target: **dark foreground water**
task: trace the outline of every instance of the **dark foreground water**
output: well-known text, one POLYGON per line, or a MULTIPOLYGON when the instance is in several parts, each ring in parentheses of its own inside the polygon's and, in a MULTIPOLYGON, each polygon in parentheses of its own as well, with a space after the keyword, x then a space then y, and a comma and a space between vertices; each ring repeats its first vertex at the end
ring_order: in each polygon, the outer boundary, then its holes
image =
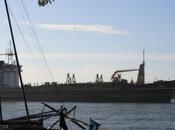
MULTIPOLYGON (((105 128, 105 130, 175 130, 175 103, 174 101, 171 103, 164 104, 160 104, 138 103, 140 104, 134 103, 65 103, 63 104, 69 108, 73 107, 75 105, 78 107, 75 114, 78 119, 82 119, 84 121, 89 122, 90 117, 97 121, 97 122, 101 123, 101 127, 105 128)), ((13 117, 17 117, 23 115, 25 115, 24 106, 22 102, 3 102, 2 104, 3 114, 3 118, 5 119, 13 117)), ((34 113, 41 112, 43 105, 37 102, 30 102, 29 105, 30 113, 34 113)), ((75 125, 68 121, 69 126, 69 130, 79 130, 81 129, 75 126, 75 125)), ((47 104, 54 106, 52 107, 59 108, 62 104, 60 103, 49 103, 47 104)), ((47 127, 48 126, 54 122, 55 118, 54 118, 44 123, 47 127)))

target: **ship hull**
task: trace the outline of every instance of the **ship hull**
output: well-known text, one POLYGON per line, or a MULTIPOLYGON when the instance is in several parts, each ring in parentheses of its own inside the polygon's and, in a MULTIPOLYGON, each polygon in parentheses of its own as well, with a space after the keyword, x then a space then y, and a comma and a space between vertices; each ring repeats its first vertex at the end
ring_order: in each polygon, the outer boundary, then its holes
MULTIPOLYGON (((161 103, 166 103, 170 102, 173 97, 175 88, 175 81, 168 81, 170 82, 165 82, 148 84, 142 85, 126 84, 106 83, 97 84, 93 83, 71 84, 64 84, 56 86, 48 86, 32 87, 28 87, 24 90, 26 91, 26 96, 29 101, 39 101, 60 102, 140 102, 161 103)), ((20 89, 1 89, 0 91, 0 95, 2 100, 14 101, 18 101, 23 100, 22 96, 21 91, 20 89)))

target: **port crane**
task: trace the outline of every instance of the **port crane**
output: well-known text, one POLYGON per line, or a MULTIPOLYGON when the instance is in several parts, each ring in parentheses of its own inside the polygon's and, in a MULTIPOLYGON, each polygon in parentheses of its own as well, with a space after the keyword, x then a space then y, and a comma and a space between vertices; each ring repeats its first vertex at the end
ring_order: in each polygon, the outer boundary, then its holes
POLYGON ((117 74, 120 73, 134 71, 138 71, 138 75, 136 84, 140 84, 141 85, 145 83, 145 73, 144 68, 145 64, 144 61, 141 65, 140 63, 139 69, 133 69, 123 70, 119 70, 115 71, 111 77, 111 80, 114 82, 118 83, 122 82, 123 83, 127 83, 127 80, 121 78, 121 74, 117 74))
POLYGON ((114 82, 121 82, 122 81, 121 76, 122 75, 117 73, 120 73, 134 71, 139 71, 139 69, 129 69, 127 70, 119 70, 115 71, 111 77, 111 80, 114 82))
POLYGON ((122 82, 123 83, 127 83, 127 80, 121 78, 121 74, 117 74, 120 73, 134 71, 138 71, 138 75, 136 84, 142 85, 145 84, 145 52, 143 49, 143 62, 144 63, 140 64, 139 69, 134 69, 120 70, 115 71, 111 77, 111 80, 114 82, 118 83, 122 82))

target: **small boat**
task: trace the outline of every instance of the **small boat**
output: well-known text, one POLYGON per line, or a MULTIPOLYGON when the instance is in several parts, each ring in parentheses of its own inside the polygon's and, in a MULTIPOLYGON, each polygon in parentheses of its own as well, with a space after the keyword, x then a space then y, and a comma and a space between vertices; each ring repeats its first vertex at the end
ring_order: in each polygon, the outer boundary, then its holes
MULTIPOLYGON (((28 116, 24 116, 16 118, 14 118, 6 120, 1 119, 0 122, 0 130, 57 130, 54 128, 58 123, 59 129, 57 128, 59 130, 62 128, 64 130, 68 130, 68 125, 67 127, 66 121, 67 119, 82 129, 86 129, 93 126, 92 125, 92 123, 90 124, 83 121, 74 117, 75 116, 71 117, 69 116, 73 111, 75 114, 75 111, 77 107, 75 106, 73 107, 69 110, 63 106, 62 105, 60 109, 56 109, 49 105, 45 103, 42 103, 44 106, 42 110, 42 112, 34 114, 28 116), (43 122, 53 117, 55 117, 58 116, 59 118, 49 126, 45 127, 43 126, 43 122), (50 109, 49 111, 45 111, 45 109, 46 107, 50 109)), ((99 124, 94 121, 91 118, 91 122, 95 122, 95 126, 94 124, 93 127, 99 127, 99 124)), ((94 129, 97 130, 99 129, 94 129)))

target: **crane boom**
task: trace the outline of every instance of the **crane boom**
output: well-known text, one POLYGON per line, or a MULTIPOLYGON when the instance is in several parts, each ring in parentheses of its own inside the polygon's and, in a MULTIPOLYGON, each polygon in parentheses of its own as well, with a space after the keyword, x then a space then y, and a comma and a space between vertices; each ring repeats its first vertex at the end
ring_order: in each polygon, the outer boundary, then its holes
POLYGON ((127 70, 119 70, 115 71, 111 77, 111 80, 114 80, 115 79, 115 75, 118 73, 124 72, 137 71, 140 69, 129 69, 127 70))

